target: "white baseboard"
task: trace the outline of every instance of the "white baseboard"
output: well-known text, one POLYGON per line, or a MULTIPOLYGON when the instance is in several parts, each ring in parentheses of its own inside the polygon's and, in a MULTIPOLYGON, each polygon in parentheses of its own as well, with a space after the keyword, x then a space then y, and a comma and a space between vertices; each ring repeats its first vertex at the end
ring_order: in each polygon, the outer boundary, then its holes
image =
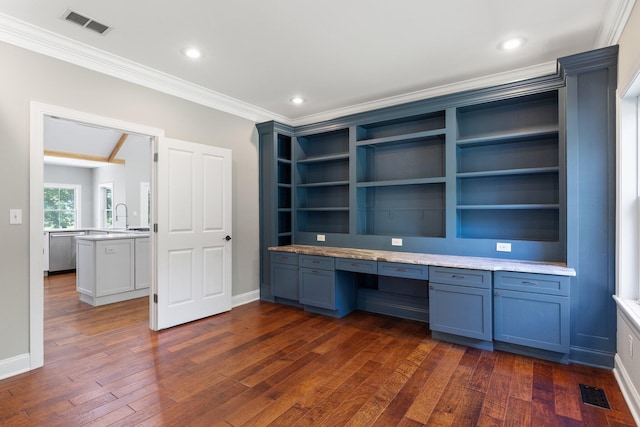
POLYGON ((624 366, 620 357, 616 353, 615 360, 615 366, 613 372, 622 392, 626 402, 635 420, 636 424, 640 426, 640 396, 639 392, 635 387, 624 366))
POLYGON ((29 353, 17 356, 8 359, 0 360, 0 380, 29 371, 31 368, 30 355, 29 353))
POLYGON ((243 294, 237 295, 232 296, 232 307, 235 307, 259 300, 260 296, 260 290, 255 290, 243 294))

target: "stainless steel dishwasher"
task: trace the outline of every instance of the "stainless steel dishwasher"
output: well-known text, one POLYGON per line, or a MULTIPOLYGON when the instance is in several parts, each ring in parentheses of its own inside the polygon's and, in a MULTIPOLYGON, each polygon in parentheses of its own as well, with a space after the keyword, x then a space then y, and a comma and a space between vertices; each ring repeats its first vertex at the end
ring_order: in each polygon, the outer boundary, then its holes
POLYGON ((76 244, 75 237, 85 235, 84 231, 66 231, 64 232, 54 232, 50 233, 49 246, 49 272, 53 272, 69 270, 76 270, 76 244))

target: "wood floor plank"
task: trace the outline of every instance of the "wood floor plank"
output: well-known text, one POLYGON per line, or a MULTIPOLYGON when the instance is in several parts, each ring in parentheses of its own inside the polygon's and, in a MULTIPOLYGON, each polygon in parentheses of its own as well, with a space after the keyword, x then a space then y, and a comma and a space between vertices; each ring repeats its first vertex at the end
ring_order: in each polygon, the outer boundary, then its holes
POLYGON ((78 425, 149 426, 325 426, 364 425, 417 427, 426 425, 479 426, 634 426, 634 421, 611 371, 576 365, 564 365, 498 351, 489 352, 433 340, 425 323, 357 311, 341 319, 312 314, 297 308, 258 301, 238 307, 226 313, 158 332, 148 329, 148 297, 94 308, 79 301, 73 273, 45 278, 45 367, 0 381, 0 426, 74 426, 78 425), (611 411, 582 404, 578 383, 604 388, 611 405, 611 411))
POLYGON ((421 423, 426 423, 430 417, 456 368, 465 353, 462 347, 450 345, 446 355, 436 370, 427 381, 423 390, 416 398, 406 414, 407 417, 421 423))

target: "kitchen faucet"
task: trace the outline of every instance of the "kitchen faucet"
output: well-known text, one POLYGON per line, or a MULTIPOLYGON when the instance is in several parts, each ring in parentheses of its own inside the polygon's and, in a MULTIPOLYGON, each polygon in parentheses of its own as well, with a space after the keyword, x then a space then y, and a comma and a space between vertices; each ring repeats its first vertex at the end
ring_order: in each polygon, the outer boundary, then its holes
POLYGON ((122 205, 125 209, 125 228, 127 229, 129 228, 128 217, 128 209, 126 204, 124 203, 118 203, 115 207, 115 219, 117 222, 119 217, 118 214, 118 207, 122 205))

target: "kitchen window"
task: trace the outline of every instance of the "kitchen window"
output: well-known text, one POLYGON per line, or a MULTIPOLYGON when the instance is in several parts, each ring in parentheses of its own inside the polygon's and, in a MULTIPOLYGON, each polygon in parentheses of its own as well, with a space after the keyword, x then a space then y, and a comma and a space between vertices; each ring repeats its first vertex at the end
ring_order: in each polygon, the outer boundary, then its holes
POLYGON ((80 226, 80 195, 81 187, 77 185, 62 184, 44 183, 44 225, 45 229, 57 229, 76 228, 80 226))
POLYGON ((148 227, 151 221, 151 216, 150 218, 151 210, 151 201, 150 182, 140 182, 140 209, 141 213, 140 220, 140 226, 144 227, 148 227))
POLYGON ((105 184, 100 184, 99 189, 100 193, 101 225, 106 228, 113 227, 113 183, 103 183, 105 184))

